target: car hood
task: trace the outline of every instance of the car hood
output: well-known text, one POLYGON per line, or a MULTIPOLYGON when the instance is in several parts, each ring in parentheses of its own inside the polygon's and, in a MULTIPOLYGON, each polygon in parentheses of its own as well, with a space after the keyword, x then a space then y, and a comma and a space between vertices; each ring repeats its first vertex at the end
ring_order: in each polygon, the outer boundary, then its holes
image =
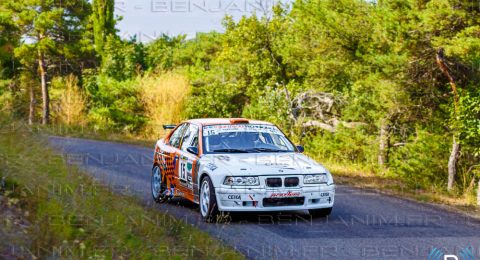
POLYGON ((296 153, 239 153, 237 154, 231 153, 229 154, 209 154, 205 155, 201 158, 202 163, 207 163, 216 167, 222 172, 234 175, 246 176, 251 175, 269 175, 273 174, 278 175, 305 174, 320 173, 324 173, 328 172, 322 165, 302 154, 296 153))

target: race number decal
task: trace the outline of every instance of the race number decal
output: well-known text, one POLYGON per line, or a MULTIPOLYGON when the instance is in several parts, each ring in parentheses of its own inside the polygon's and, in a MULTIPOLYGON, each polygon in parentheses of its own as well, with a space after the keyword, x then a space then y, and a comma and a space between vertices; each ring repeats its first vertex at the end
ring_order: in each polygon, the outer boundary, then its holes
POLYGON ((181 182, 191 183, 192 181, 192 167, 193 169, 192 161, 185 157, 180 160, 180 166, 179 170, 180 170, 179 174, 179 178, 181 182))
POLYGON ((180 162, 180 170, 179 179, 184 182, 188 181, 187 180, 187 160, 183 159, 180 162))

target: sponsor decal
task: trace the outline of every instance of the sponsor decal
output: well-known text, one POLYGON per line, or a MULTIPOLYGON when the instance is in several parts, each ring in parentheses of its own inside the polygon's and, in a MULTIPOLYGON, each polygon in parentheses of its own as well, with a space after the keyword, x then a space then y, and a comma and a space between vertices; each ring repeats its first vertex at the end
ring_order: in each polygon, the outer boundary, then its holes
POLYGON ((205 166, 212 171, 216 170, 218 168, 215 164, 211 163, 209 163, 205 166))
POLYGON ((239 194, 231 194, 227 196, 227 199, 232 200, 241 200, 241 195, 239 194))
POLYGON ((222 155, 215 157, 219 160, 230 161, 230 157, 222 155))
POLYGON ((285 193, 272 193, 270 197, 273 198, 278 198, 293 197, 297 197, 301 196, 301 193, 299 192, 295 192, 289 191, 285 193))
POLYGON ((188 158, 184 157, 183 156, 180 160, 180 169, 179 177, 180 181, 185 182, 187 182, 188 176, 191 176, 191 171, 192 167, 191 162, 188 162, 188 158), (190 164, 190 168, 189 166, 190 164))
POLYGON ((237 124, 239 125, 233 124, 235 125, 217 125, 205 126, 203 130, 203 136, 217 135, 221 133, 244 132, 259 132, 277 134, 281 134, 280 130, 277 127, 269 125, 261 125, 241 124, 237 124))
POLYGON ((331 195, 327 192, 322 192, 324 193, 320 193, 320 197, 327 197, 331 195))

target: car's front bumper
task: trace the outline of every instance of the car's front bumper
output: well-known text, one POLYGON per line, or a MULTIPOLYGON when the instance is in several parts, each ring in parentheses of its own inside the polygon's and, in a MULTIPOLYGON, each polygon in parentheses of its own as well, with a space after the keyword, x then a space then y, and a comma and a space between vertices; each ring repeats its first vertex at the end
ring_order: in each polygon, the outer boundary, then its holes
POLYGON ((277 211, 302 210, 328 208, 333 207, 335 194, 335 185, 320 185, 297 188, 286 188, 270 189, 261 188, 257 189, 251 188, 230 188, 220 187, 216 188, 216 195, 218 206, 220 211, 277 211))

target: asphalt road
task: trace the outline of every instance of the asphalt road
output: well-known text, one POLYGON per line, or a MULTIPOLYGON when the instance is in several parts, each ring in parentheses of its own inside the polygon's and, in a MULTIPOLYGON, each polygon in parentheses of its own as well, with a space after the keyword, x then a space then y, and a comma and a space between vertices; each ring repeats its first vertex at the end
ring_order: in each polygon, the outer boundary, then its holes
POLYGON ((462 259, 460 252, 469 246, 476 259, 480 258, 480 222, 459 214, 446 211, 440 208, 345 186, 338 186, 334 210, 329 218, 311 218, 306 211, 295 212, 248 214, 235 214, 229 223, 219 224, 207 224, 202 222, 196 206, 191 203, 177 199, 165 204, 153 204, 150 195, 150 176, 153 148, 146 148, 138 146, 73 138, 49 137, 50 143, 57 149, 63 153, 68 163, 75 164, 84 169, 90 175, 119 192, 125 192, 139 197, 145 204, 172 215, 194 225, 236 249, 250 259, 427 259, 432 249, 437 248, 443 252, 438 259, 443 259, 443 254, 455 254, 462 259))

